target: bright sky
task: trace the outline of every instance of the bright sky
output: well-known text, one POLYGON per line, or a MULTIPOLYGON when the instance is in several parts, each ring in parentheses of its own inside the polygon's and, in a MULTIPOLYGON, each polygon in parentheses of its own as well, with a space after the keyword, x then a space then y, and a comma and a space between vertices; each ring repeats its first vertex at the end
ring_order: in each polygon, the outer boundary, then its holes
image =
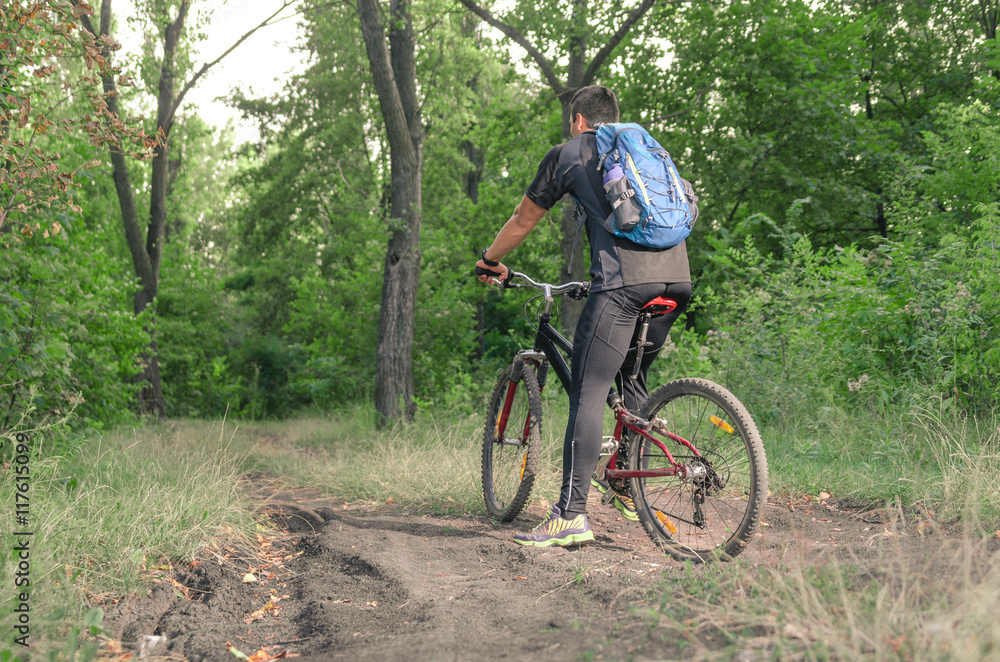
MULTIPOLYGON (((199 115, 209 123, 222 127, 231 119, 235 122, 237 143, 258 139, 258 132, 253 124, 238 122, 238 112, 215 99, 226 94, 239 85, 246 93, 261 97, 280 92, 288 75, 304 70, 303 54, 290 52, 292 47, 300 42, 293 5, 280 15, 289 17, 259 30, 205 74, 185 98, 185 102, 196 107, 199 115)), ((281 6, 280 0, 209 0, 194 3, 194 9, 211 12, 211 20, 205 31, 209 38, 198 47, 195 70, 215 59, 246 33, 262 22, 281 6)), ((118 38, 126 51, 140 44, 138 35, 128 33, 126 20, 119 21, 124 31, 118 38)), ((131 0, 125 0, 115 4, 115 14, 122 20, 134 16, 134 7, 131 0)))

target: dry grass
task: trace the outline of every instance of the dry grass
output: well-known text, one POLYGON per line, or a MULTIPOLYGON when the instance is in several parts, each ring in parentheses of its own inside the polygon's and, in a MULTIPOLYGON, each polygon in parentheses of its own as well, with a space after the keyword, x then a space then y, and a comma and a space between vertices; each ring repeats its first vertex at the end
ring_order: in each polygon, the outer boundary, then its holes
POLYGON ((755 566, 741 558, 737 563, 701 568, 679 585, 665 581, 663 604, 655 613, 657 625, 687 644, 684 659, 694 659, 869 660, 956 661, 1000 660, 1000 516, 1000 466, 996 452, 999 433, 995 429, 956 425, 924 418, 925 432, 936 436, 933 470, 912 478, 925 497, 922 503, 904 505, 898 501, 888 509, 896 518, 878 538, 881 545, 873 555, 869 546, 845 547, 820 557, 806 546, 787 556, 763 555, 755 566), (924 521, 914 527, 913 511, 924 521))

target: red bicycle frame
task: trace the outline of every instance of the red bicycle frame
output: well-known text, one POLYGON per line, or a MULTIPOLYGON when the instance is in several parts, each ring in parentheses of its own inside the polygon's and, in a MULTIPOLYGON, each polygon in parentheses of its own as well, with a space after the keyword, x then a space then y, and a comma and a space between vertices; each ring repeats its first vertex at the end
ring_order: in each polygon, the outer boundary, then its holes
POLYGON ((615 407, 616 419, 616 426, 614 436, 615 441, 620 444, 623 430, 627 428, 652 443, 660 449, 671 464, 671 468, 636 470, 622 470, 615 468, 618 454, 617 448, 609 459, 605 473, 605 479, 622 480, 633 478, 643 478, 673 476, 684 478, 687 472, 686 467, 678 463, 663 443, 648 433, 648 428, 659 428, 657 431, 674 441, 686 447, 697 457, 701 455, 691 442, 667 430, 660 427, 655 422, 648 422, 628 412, 622 405, 615 407))

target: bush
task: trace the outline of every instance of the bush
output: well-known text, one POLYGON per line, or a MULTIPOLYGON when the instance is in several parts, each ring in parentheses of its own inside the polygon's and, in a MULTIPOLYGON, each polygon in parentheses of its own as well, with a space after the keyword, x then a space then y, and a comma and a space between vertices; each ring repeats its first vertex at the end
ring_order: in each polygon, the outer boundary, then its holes
POLYGON ((5 258, 0 268, 0 398, 5 413, 0 420, 0 433, 18 423, 21 429, 30 429, 64 418, 65 426, 55 439, 69 441, 68 432, 88 427, 102 428, 133 419, 132 408, 137 387, 133 377, 138 373, 138 356, 149 341, 143 326, 147 317, 132 315, 132 300, 136 287, 127 262, 106 250, 115 241, 114 232, 98 219, 89 223, 63 216, 53 229, 28 235, 0 235, 0 248, 5 258))
POLYGON ((976 222, 977 231, 969 236, 945 235, 937 245, 927 245, 914 238, 883 242, 874 250, 815 250, 804 236, 782 234, 783 256, 761 255, 749 235, 742 248, 726 246, 714 258, 715 268, 730 275, 719 291, 705 294, 718 329, 705 345, 720 379, 749 406, 764 424, 809 413, 831 402, 852 404, 871 414, 893 419, 899 411, 960 409, 978 414, 992 408, 1000 375, 996 322, 997 271, 988 264, 994 258, 992 239, 998 228, 995 211, 987 205, 976 222))

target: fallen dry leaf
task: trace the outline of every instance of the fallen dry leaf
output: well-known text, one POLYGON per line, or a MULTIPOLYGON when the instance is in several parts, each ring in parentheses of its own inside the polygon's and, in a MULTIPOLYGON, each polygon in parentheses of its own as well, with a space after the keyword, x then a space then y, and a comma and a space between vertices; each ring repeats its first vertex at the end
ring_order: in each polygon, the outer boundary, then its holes
POLYGON ((247 583, 256 582, 257 580, 256 576, 252 573, 248 573, 246 574, 245 574, 242 580, 243 583, 247 583))
POLYGON ((187 599, 191 599, 189 588, 179 582, 174 578, 170 576, 169 580, 172 585, 175 589, 183 594, 187 599))
POLYGON ((244 618, 244 621, 249 624, 263 617, 267 611, 275 610, 276 608, 275 604, 280 598, 275 597, 268 601, 262 608, 255 611, 244 618))

